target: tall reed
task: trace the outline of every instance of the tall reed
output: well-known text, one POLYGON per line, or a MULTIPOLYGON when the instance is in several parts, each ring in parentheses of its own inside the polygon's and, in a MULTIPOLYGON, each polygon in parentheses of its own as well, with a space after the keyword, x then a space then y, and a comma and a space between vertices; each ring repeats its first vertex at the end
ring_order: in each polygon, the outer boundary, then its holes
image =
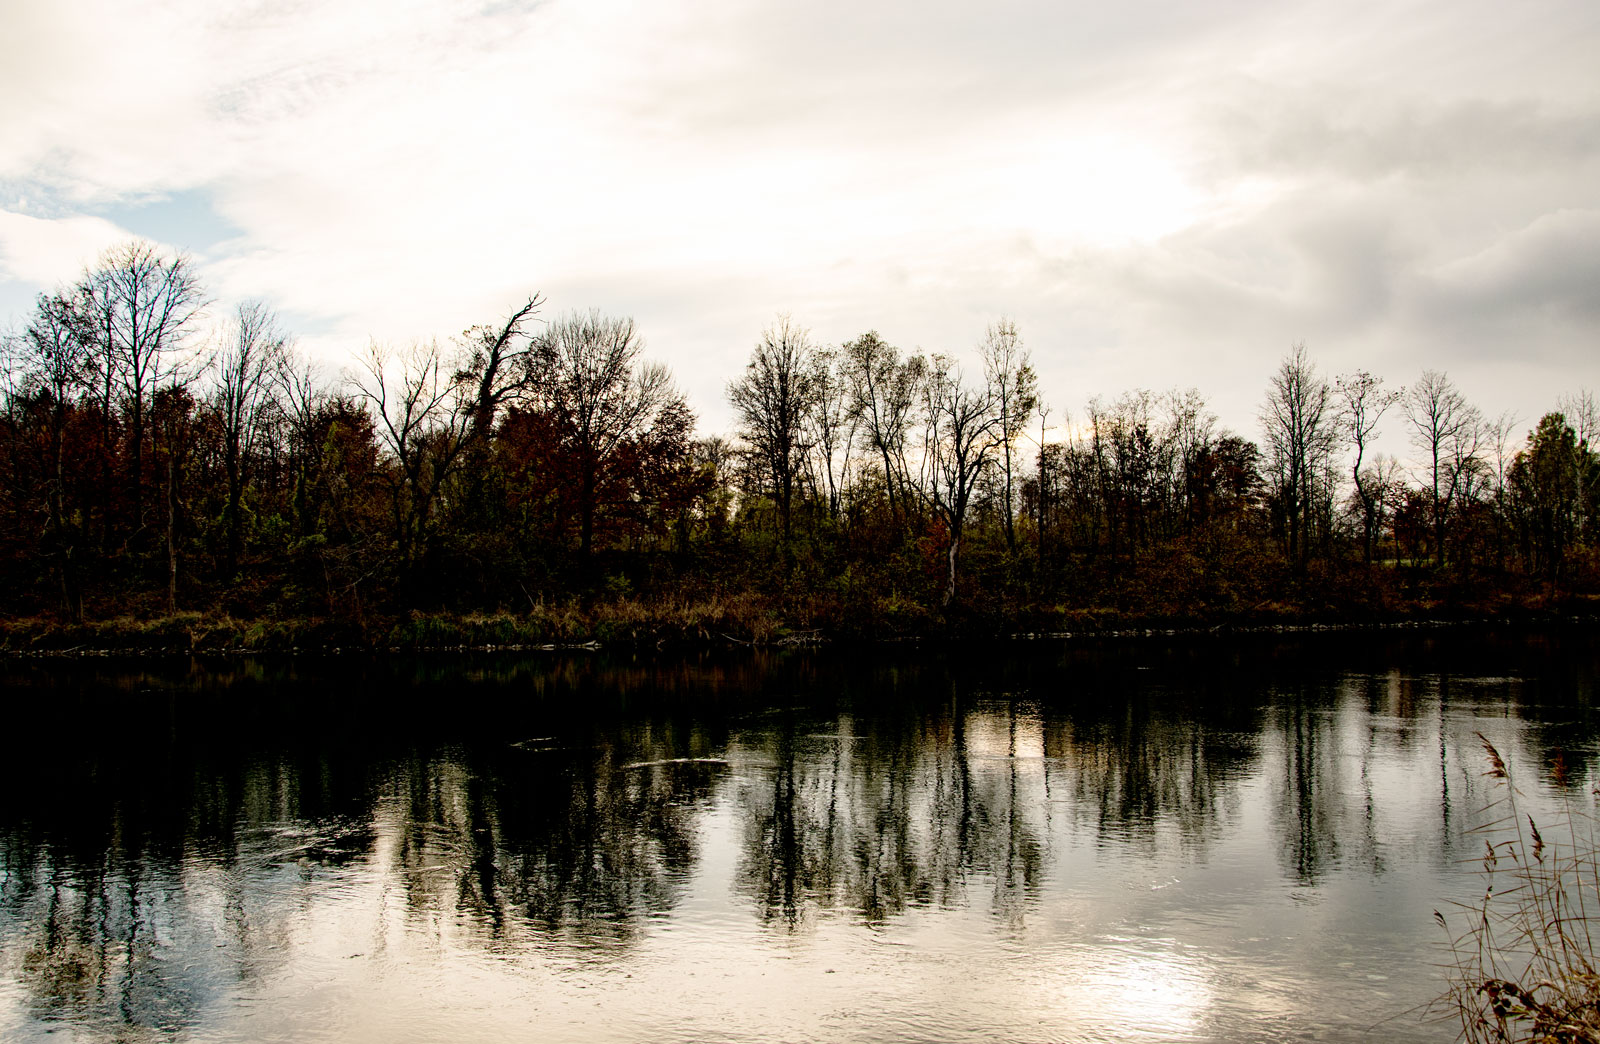
POLYGON ((1495 818, 1480 828, 1485 847, 1481 860, 1484 889, 1481 900, 1458 905, 1466 926, 1458 934, 1438 909, 1433 914, 1451 939, 1446 992, 1438 1001, 1443 1011, 1460 1020, 1461 1039, 1470 1042, 1600 1043, 1600 982, 1594 940, 1600 929, 1593 920, 1600 912, 1600 854, 1593 807, 1581 808, 1572 800, 1565 762, 1558 757, 1551 767, 1564 805, 1545 830, 1519 806, 1517 789, 1508 765, 1493 744, 1479 732, 1498 797, 1489 807, 1495 818))

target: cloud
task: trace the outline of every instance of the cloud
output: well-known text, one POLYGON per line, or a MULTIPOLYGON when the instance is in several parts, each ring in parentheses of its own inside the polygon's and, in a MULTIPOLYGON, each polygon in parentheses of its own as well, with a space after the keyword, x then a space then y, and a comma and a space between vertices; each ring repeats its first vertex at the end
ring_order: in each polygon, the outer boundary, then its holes
POLYGON ((1600 320, 1600 233, 1600 210, 1564 210, 1544 215, 1478 253, 1453 261, 1433 272, 1431 310, 1437 313, 1457 313, 1477 322, 1493 319, 1512 321, 1523 319, 1530 313, 1552 314, 1584 323, 1600 320))
POLYGON ((1283 92, 1262 84, 1252 84, 1217 117, 1217 139, 1229 150, 1222 160, 1229 176, 1299 177, 1307 175, 1366 181, 1394 176, 1452 181, 1481 176, 1526 175, 1559 166, 1594 163, 1600 156, 1600 104, 1589 98, 1586 105, 1545 105, 1524 99, 1504 100, 1471 99, 1447 104, 1395 99, 1369 89, 1305 89, 1283 92))
POLYGON ((1265 377, 1289 343, 1305 339, 1331 366, 1387 367, 1400 381, 1426 363, 1497 376, 1485 389, 1530 402, 1561 381, 1596 382, 1592 280, 1600 163, 1600 101, 1591 70, 1600 13, 1578 0, 1511 8, 1486 2, 1225 4, 909 3, 570 0, 465 5, 428 0, 229 3, 62 0, 12 5, 0 36, 0 185, 22 184, 51 207, 0 217, 0 247, 12 277, 46 286, 74 275, 123 226, 169 209, 167 242, 197 250, 218 304, 258 295, 305 324, 303 344, 333 356, 375 338, 401 343, 492 320, 537 288, 559 309, 590 306, 636 315, 654 354, 673 365, 709 429, 730 423, 721 392, 765 323, 782 310, 834 342, 874 327, 904 347, 963 351, 1002 312, 1022 324, 1050 396, 1073 404, 1135 385, 1200 384, 1234 427, 1249 428, 1265 377), (1526 372, 1505 379, 1494 353, 1532 341, 1526 372))
POLYGON ((106 249, 132 238, 127 230, 99 217, 82 216, 50 219, 0 209, 0 271, 4 277, 46 289, 73 278, 106 249))
POLYGON ((1600 325, 1600 304, 1593 289, 1600 284, 1600 209, 1562 210, 1551 212, 1498 236, 1484 249, 1451 260, 1422 274, 1409 304, 1408 325, 1440 346, 1436 366, 1452 365, 1500 375, 1498 383, 1484 382, 1495 393, 1490 404, 1512 392, 1510 407, 1527 418, 1550 409, 1557 395, 1579 388, 1600 388, 1594 344, 1600 325), (1517 389, 1539 386, 1540 395, 1515 395, 1517 389))

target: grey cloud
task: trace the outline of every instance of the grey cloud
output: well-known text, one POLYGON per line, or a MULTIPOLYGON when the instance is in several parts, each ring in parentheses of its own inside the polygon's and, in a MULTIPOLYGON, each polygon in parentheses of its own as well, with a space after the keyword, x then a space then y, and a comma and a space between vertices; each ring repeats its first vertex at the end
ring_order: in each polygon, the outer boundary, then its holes
POLYGON ((1457 306, 1469 304, 1479 312, 1558 310, 1584 320, 1600 318, 1600 210, 1564 210, 1543 216, 1480 253, 1444 266, 1435 273, 1435 287, 1441 299, 1457 306))
MULTIPOLYGON (((1055 321, 1069 328, 1106 330, 1100 342, 1115 345, 1124 361, 1096 368, 1097 390, 1109 393, 1137 385, 1198 384, 1227 424, 1246 431, 1271 363, 1294 341, 1306 341, 1329 373, 1361 367, 1403 384, 1423 368, 1446 368, 1476 390, 1486 409, 1535 414, 1563 388, 1595 384, 1600 377, 1593 336, 1600 310, 1600 210, 1562 211, 1545 216, 1481 249, 1442 257, 1425 221, 1407 218, 1417 203, 1412 193, 1369 189, 1326 195, 1314 190, 1291 193, 1271 207, 1134 248, 1084 252, 1072 257, 1038 257, 1038 288, 1028 298, 1040 302, 1050 282, 1076 289, 1069 306, 1050 309, 1055 321)), ((1073 380, 1073 367, 1060 362, 1040 367, 1062 386, 1073 380)))
POLYGON ((1349 339, 1390 317, 1404 297, 1418 256, 1403 227, 1395 221, 1388 200, 1356 193, 1335 201, 1310 192, 1290 194, 1273 205, 1239 220, 1202 226, 1132 251, 1108 253, 1100 268, 1109 293, 1133 301, 1156 325, 1183 332, 1182 337, 1221 337, 1236 341, 1310 336, 1349 339))
POLYGON ((1367 180, 1400 174, 1426 178, 1451 177, 1487 172, 1535 172, 1552 167, 1592 162, 1600 157, 1600 107, 1594 104, 1561 112, 1535 101, 1478 99, 1448 103, 1397 99, 1338 87, 1292 90, 1254 83, 1244 97, 1213 118, 1223 162, 1229 173, 1331 177, 1367 180))

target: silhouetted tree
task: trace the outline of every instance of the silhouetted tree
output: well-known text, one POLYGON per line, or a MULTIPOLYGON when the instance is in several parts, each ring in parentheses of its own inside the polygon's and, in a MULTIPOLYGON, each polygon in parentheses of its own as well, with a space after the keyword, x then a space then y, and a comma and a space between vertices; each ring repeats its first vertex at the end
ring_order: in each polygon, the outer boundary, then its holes
POLYGON ((1374 485, 1374 477, 1363 470, 1366 451, 1375 437, 1383 414, 1399 400, 1401 392, 1383 390, 1382 379, 1364 371, 1357 371, 1337 378, 1336 388, 1341 407, 1344 436, 1355 452, 1350 471, 1361 512, 1364 561, 1371 563, 1381 512, 1381 489, 1374 485))
POLYGON ((816 349, 812 354, 811 382, 813 397, 812 409, 807 411, 804 436, 817 476, 813 483, 825 500, 828 516, 836 521, 840 513, 842 498, 850 471, 851 455, 856 443, 859 419, 854 410, 845 359, 836 349, 816 349))
POLYGON ((537 376, 537 367, 533 365, 537 340, 527 329, 545 300, 536 292, 497 326, 476 326, 466 331, 462 338, 464 358, 456 379, 471 387, 469 438, 478 446, 487 441, 501 407, 525 393, 537 376))
POLYGON ((1320 508, 1332 499, 1329 484, 1331 458, 1338 432, 1331 388, 1318 374, 1303 344, 1295 344, 1269 382, 1269 393, 1260 413, 1267 458, 1287 556, 1301 568, 1308 558, 1320 508))
POLYGON ((1003 441, 1003 424, 991 389, 967 387, 955 362, 944 355, 933 356, 924 386, 924 430, 923 447, 926 498, 945 527, 948 574, 942 605, 948 608, 955 598, 959 559, 968 510, 976 484, 1003 441))
POLYGON ((788 315, 782 315, 764 332, 754 350, 743 377, 729 384, 727 394, 740 423, 739 435, 747 441, 766 479, 778 510, 783 548, 787 559, 792 541, 792 521, 795 487, 805 465, 807 424, 816 405, 817 378, 813 348, 806 330, 796 325, 788 315))
POLYGON ((263 302, 247 302, 240 305, 225 332, 222 346, 216 358, 217 376, 213 399, 220 423, 228 494, 224 510, 227 543, 223 569, 224 578, 234 577, 243 545, 243 521, 241 514, 243 491, 258 439, 265 425, 265 414, 280 373, 287 364, 286 339, 278 330, 274 316, 263 302))
POLYGON ((128 466, 134 526, 143 522, 144 445, 146 416, 153 391, 174 376, 174 353, 182 346, 202 304, 201 289, 186 255, 165 256, 153 243, 136 241, 108 250, 84 276, 74 299, 81 309, 81 321, 95 349, 93 361, 106 385, 108 405, 111 387, 119 389, 125 402, 128 425, 128 466))
POLYGON ((388 475, 393 539, 403 582, 414 581, 417 568, 429 550, 435 509, 440 495, 464 447, 471 420, 470 401, 463 395, 463 387, 445 368, 436 342, 415 344, 398 354, 373 342, 351 380, 372 414, 393 465, 388 475))
POLYGON ((152 397, 151 415, 155 437, 153 447, 162 466, 165 501, 165 541, 167 564, 167 611, 177 612, 180 550, 180 534, 188 466, 194 442, 195 414, 195 397, 182 382, 171 382, 156 389, 152 397))
POLYGON ((1037 378, 1014 322, 1003 318, 987 329, 980 347, 988 393, 994 402, 999 424, 1000 446, 998 456, 1002 485, 1000 499, 1007 549, 1014 553, 1016 549, 1015 518, 1014 513, 1016 485, 1015 465, 1016 445, 1038 405, 1037 378))
POLYGON ((1402 407, 1411 429, 1412 444, 1422 456, 1423 482, 1427 493, 1433 555, 1437 566, 1445 562, 1445 537, 1447 522, 1473 472, 1479 465, 1479 454, 1484 440, 1485 426, 1481 413, 1467 401, 1442 372, 1424 371, 1416 384, 1407 390, 1402 400, 1402 407))
POLYGON ((70 522, 67 509, 66 438, 68 418, 88 373, 88 332, 84 327, 79 303, 66 293, 38 296, 34 313, 20 340, 23 354, 21 361, 23 383, 48 419, 49 456, 46 483, 47 520, 43 546, 58 578, 62 611, 74 622, 82 619, 82 595, 78 585, 76 561, 81 524, 70 522))
POLYGON ((532 355, 534 407, 549 414, 575 473, 579 519, 579 556, 587 563, 593 548, 596 515, 602 481, 621 450, 631 440, 653 428, 666 415, 688 415, 687 407, 664 366, 640 361, 643 345, 631 318, 609 318, 593 310, 587 314, 572 313, 554 321, 537 340, 532 355))
POLYGON ((910 478, 906 451, 908 434, 913 424, 927 363, 919 354, 902 360, 897 349, 882 340, 875 331, 870 331, 842 346, 846 370, 852 388, 855 413, 860 419, 866 441, 881 463, 890 514, 900 520, 905 516, 910 478))

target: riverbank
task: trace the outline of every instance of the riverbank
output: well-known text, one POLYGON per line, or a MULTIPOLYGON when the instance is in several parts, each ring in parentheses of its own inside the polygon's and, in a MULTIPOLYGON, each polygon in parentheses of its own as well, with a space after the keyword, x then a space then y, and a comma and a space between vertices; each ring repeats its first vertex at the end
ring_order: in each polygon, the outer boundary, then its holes
POLYGON ((1571 623, 1600 623, 1600 595, 1497 599, 1464 604, 1418 603, 1359 613, 1271 601, 1227 614, 1186 613, 1175 617, 1128 613, 1112 609, 1055 607, 1007 613, 938 612, 914 605, 887 603, 873 617, 827 615, 825 606, 790 604, 744 592, 720 598, 650 602, 632 599, 540 605, 518 612, 421 613, 342 618, 310 617, 240 619, 225 613, 184 612, 143 617, 131 614, 77 624, 43 616, 0 621, 0 656, 50 656, 369 652, 391 650, 520 650, 616 646, 741 645, 775 647, 831 642, 974 638, 1069 639, 1441 627, 1486 624, 1542 626, 1571 623))

